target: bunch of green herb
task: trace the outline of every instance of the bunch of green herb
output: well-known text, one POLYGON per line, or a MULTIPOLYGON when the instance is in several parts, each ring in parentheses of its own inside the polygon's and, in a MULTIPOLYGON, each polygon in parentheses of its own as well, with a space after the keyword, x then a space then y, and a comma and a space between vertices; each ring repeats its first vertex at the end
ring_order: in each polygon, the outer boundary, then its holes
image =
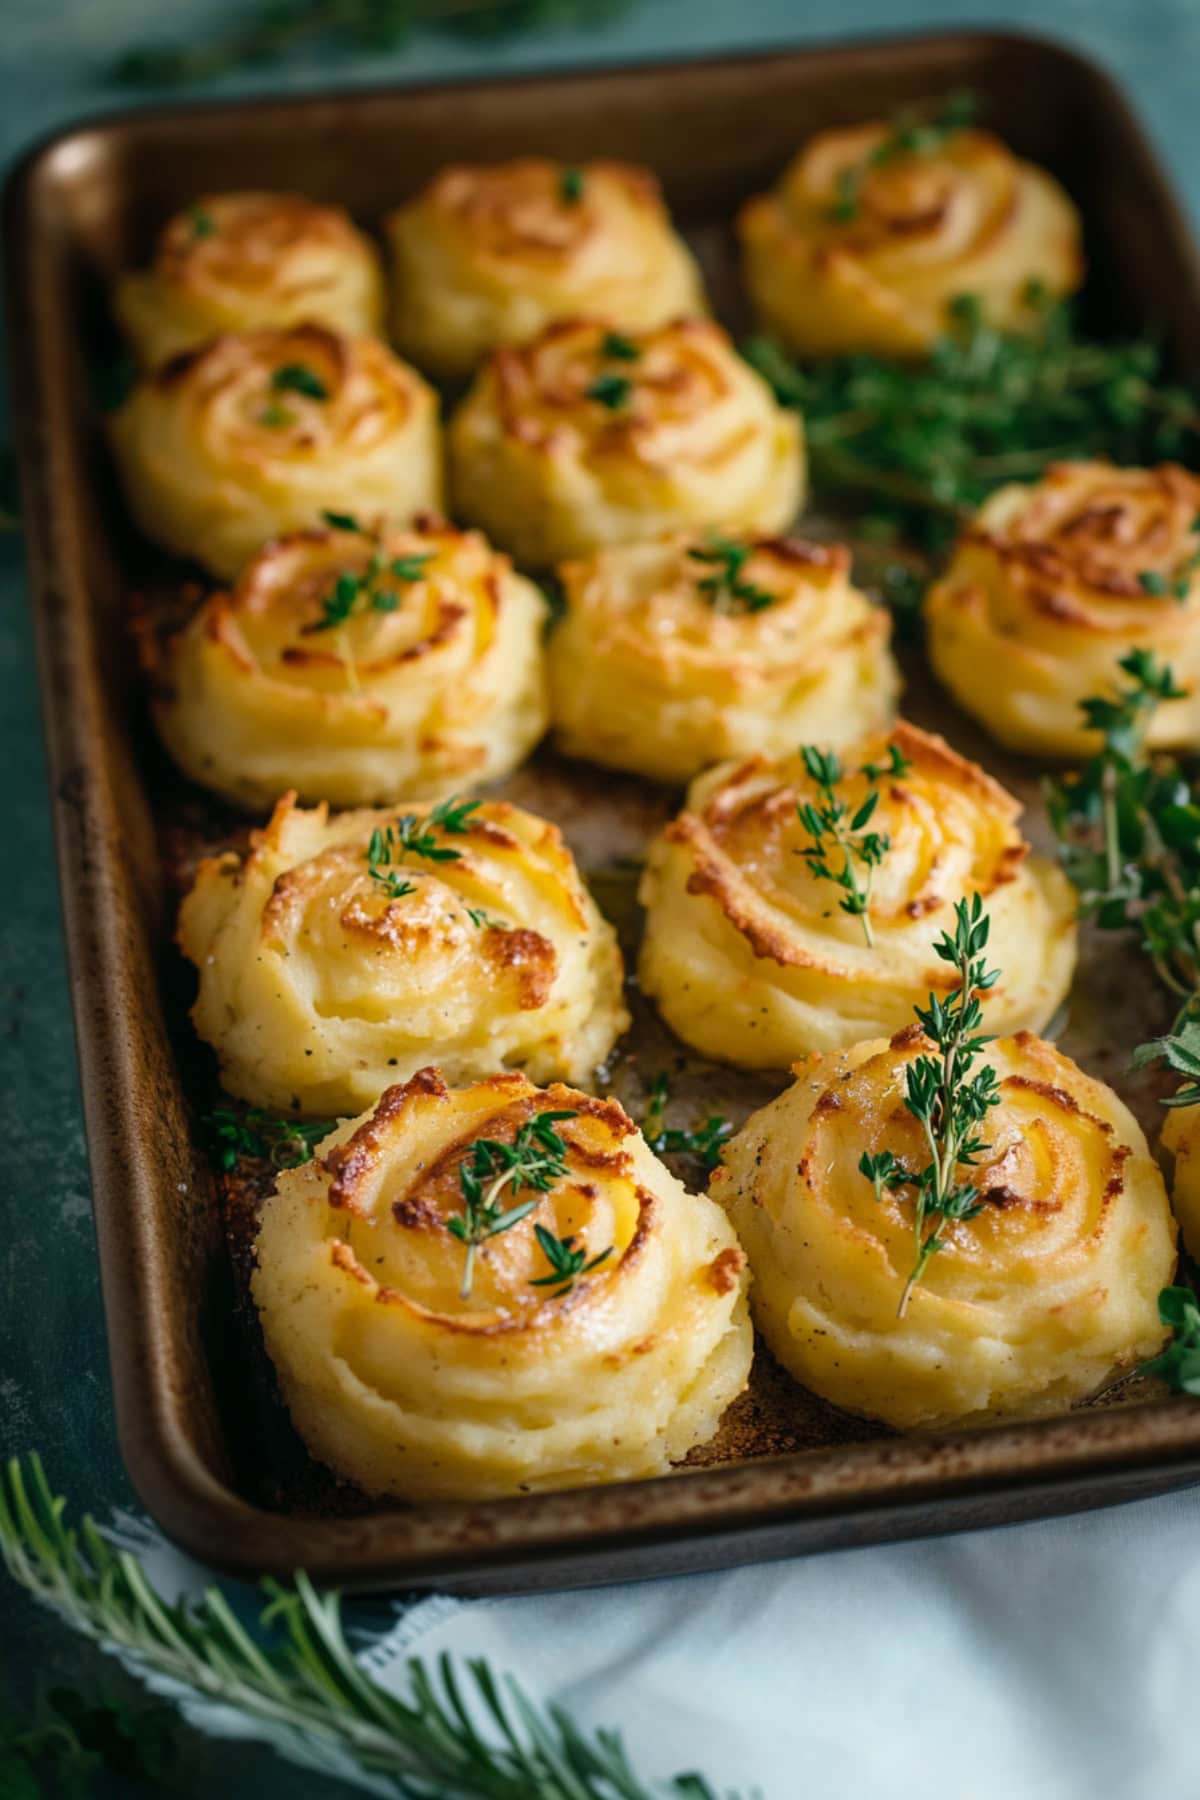
POLYGON ((1141 1376, 1151 1376, 1164 1380, 1174 1392, 1200 1396, 1200 1305, 1193 1290, 1180 1285, 1162 1289, 1157 1300, 1161 1323, 1172 1329, 1173 1339, 1159 1356, 1141 1365, 1135 1372, 1141 1376))
POLYGON ((1037 479, 1054 460, 1104 457, 1130 465, 1174 459, 1195 465, 1200 459, 1200 401, 1191 389, 1164 381, 1160 351, 1148 340, 1102 342, 1081 334, 1067 305, 1047 303, 1032 289, 1028 300, 1042 309, 1039 328, 1025 335, 988 326, 976 298, 964 294, 954 303, 946 332, 923 364, 906 364, 862 353, 803 367, 770 338, 751 338, 743 351, 781 399, 804 414, 812 478, 819 492, 852 494, 871 506, 873 514, 928 548, 940 547, 999 483, 1037 479))
POLYGON ((334 1128, 334 1120, 302 1120, 276 1116, 264 1110, 252 1107, 238 1111, 228 1108, 213 1109, 204 1116, 202 1123, 209 1155, 220 1170, 228 1172, 243 1158, 260 1159, 279 1169, 296 1168, 311 1160, 315 1148, 334 1128))
MULTIPOLYGON (((425 818, 411 813, 398 817, 395 824, 373 829, 365 855, 371 879, 380 884, 388 898, 399 898, 415 891, 415 885, 395 872, 412 856, 436 863, 461 860, 462 851, 441 842, 441 834, 464 835, 471 829, 471 816, 481 803, 477 801, 463 802, 452 796, 433 807, 425 818)), ((481 915, 477 925, 487 915, 481 915)))
POLYGON ((208 80, 251 66, 274 62, 303 44, 346 44, 364 51, 390 51, 401 48, 414 31, 422 29, 478 37, 517 35, 550 28, 598 24, 623 11, 628 0, 258 0, 252 5, 231 8, 229 26, 190 44, 141 47, 122 56, 111 71, 117 82, 141 86, 173 86, 208 80))
POLYGON ((121 1793, 145 1795, 166 1792, 171 1714, 167 1707, 134 1708, 106 1700, 86 1698, 75 1690, 58 1685, 47 1692, 31 1718, 22 1719, 0 1707, 0 1795, 5 1800, 37 1800, 44 1792, 87 1799, 101 1770, 122 1783, 121 1793))
POLYGON ((886 134, 862 161, 841 171, 837 184, 837 196, 829 215, 839 222, 852 222, 860 211, 862 186, 872 168, 880 167, 905 155, 933 155, 941 152, 954 135, 974 123, 978 109, 975 96, 967 90, 948 96, 937 108, 913 108, 900 111, 893 119, 886 134))
POLYGON ((561 1239, 540 1224, 534 1224, 535 1237, 550 1266, 550 1274, 531 1280, 531 1286, 554 1288, 551 1298, 559 1299, 573 1289, 577 1281, 608 1260, 613 1253, 613 1245, 589 1258, 585 1247, 580 1246, 573 1234, 561 1239))
POLYGON ((538 1114, 519 1128, 511 1143, 485 1138, 475 1139, 458 1168, 463 1210, 446 1221, 448 1230, 467 1247, 459 1297, 470 1298, 478 1245, 516 1225, 537 1207, 540 1195, 549 1191, 567 1173, 567 1147, 555 1127, 559 1123, 577 1116, 574 1111, 548 1111, 538 1114), (507 1188, 514 1196, 524 1188, 534 1189, 534 1198, 506 1209, 501 1200, 507 1188))
POLYGON ((696 587, 716 612, 725 614, 756 613, 776 603, 778 596, 748 580, 742 571, 753 552, 753 545, 736 542, 712 532, 705 546, 688 549, 687 556, 707 569, 706 573, 697 577, 696 587))
POLYGON ((904 774, 910 765, 896 745, 891 744, 884 764, 866 764, 856 772, 870 784, 865 798, 853 809, 839 796, 838 789, 848 777, 837 754, 809 744, 800 748, 805 770, 817 789, 817 799, 797 803, 796 814, 812 842, 800 851, 812 874, 843 889, 839 909, 860 920, 867 946, 873 945, 869 911, 873 876, 891 844, 888 835, 868 829, 880 800, 879 780, 904 774))
POLYGON ((977 1217, 986 1203, 976 1186, 961 1173, 974 1167, 988 1146, 978 1129, 999 1099, 996 1072, 979 1058, 990 1038, 981 1033, 982 1008, 979 996, 995 984, 1000 971, 987 969, 985 956, 990 923, 978 894, 956 904, 954 933, 945 932, 934 948, 937 957, 953 966, 959 985, 946 1000, 931 994, 926 1008, 916 1007, 916 1016, 933 1049, 905 1065, 905 1107, 922 1127, 930 1161, 919 1169, 906 1166, 889 1151, 862 1154, 859 1167, 880 1200, 884 1192, 910 1192, 913 1203, 914 1261, 899 1301, 898 1316, 904 1317, 913 1287, 921 1280, 932 1256, 946 1248, 945 1225, 977 1217))
POLYGON ((434 552, 418 553, 388 558, 383 551, 379 533, 363 527, 353 515, 325 511, 322 517, 331 528, 361 536, 373 546, 370 557, 361 573, 346 572, 338 575, 330 592, 322 599, 320 617, 303 628, 309 634, 342 627, 349 619, 371 611, 386 613, 395 611, 401 599, 394 584, 409 584, 422 579, 434 552))
POLYGON ((121 1656, 148 1680, 186 1703, 204 1702, 237 1709, 277 1746, 304 1763, 310 1747, 337 1748, 354 1761, 372 1792, 404 1800, 636 1800, 719 1800, 716 1790, 699 1774, 684 1774, 667 1783, 647 1783, 633 1770, 616 1732, 585 1733, 561 1708, 538 1709, 513 1680, 498 1678, 483 1660, 470 1661, 465 1674, 445 1655, 432 1673, 420 1658, 409 1661, 407 1693, 396 1696, 373 1681, 345 1641, 338 1594, 318 1590, 302 1572, 288 1585, 264 1581, 267 1602, 258 1632, 243 1625, 217 1587, 195 1600, 166 1601, 156 1592, 136 1556, 111 1548, 87 1516, 76 1530, 65 1522, 65 1502, 51 1493, 37 1457, 10 1461, 0 1483, 0 1553, 10 1578, 78 1631, 121 1656))
POLYGON ((641 1130, 649 1148, 657 1154, 676 1154, 694 1157, 708 1170, 715 1168, 719 1160, 722 1145, 733 1132, 731 1121, 717 1115, 710 1115, 691 1129, 668 1127, 666 1123, 666 1109, 670 1099, 669 1082, 665 1072, 660 1072, 651 1083, 647 1107, 642 1121, 641 1130))

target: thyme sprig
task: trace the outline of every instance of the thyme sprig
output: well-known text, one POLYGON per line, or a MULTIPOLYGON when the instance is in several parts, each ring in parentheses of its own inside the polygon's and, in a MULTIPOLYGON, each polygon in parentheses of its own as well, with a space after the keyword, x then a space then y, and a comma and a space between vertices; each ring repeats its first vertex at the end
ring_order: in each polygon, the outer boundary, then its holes
POLYGON ((691 1129, 668 1127, 666 1123, 666 1109, 670 1099, 669 1080, 665 1072, 660 1072, 653 1079, 641 1128, 646 1143, 655 1154, 679 1154, 695 1157, 709 1170, 715 1168, 720 1158, 721 1147, 733 1132, 732 1122, 718 1115, 710 1115, 691 1129))
POLYGON ((553 1288, 550 1298, 557 1299, 572 1291, 578 1280, 606 1262, 613 1253, 614 1245, 589 1258, 585 1246, 579 1245, 573 1234, 561 1239, 540 1224, 535 1224, 534 1231, 536 1239, 547 1259, 551 1272, 547 1275, 531 1280, 531 1286, 553 1288))
POLYGON ((415 890, 415 884, 396 873, 410 855, 435 863, 461 860, 462 851, 440 841, 439 834, 464 835, 471 830, 471 817, 481 803, 477 801, 462 802, 453 796, 433 807, 426 817, 410 814, 399 816, 394 824, 372 830, 365 855, 370 877, 381 885, 389 898, 401 898, 415 890))
POLYGON ((910 1191, 913 1200, 914 1260, 900 1297, 898 1317, 905 1315, 913 1288, 920 1282, 932 1257, 946 1247, 945 1225, 975 1218, 987 1204, 975 1185, 960 1174, 976 1165, 988 1145, 977 1129, 1000 1098, 996 1073, 990 1064, 979 1065, 980 1053, 992 1039, 980 1033, 983 1015, 979 996, 995 984, 1000 971, 987 968, 985 956, 990 924, 979 895, 956 903, 954 933, 945 932, 933 948, 937 956, 954 967, 959 985, 945 1001, 932 993, 927 1007, 914 1010, 932 1049, 905 1065, 905 1107, 922 1127, 930 1159, 919 1171, 902 1164, 891 1151, 862 1154, 858 1169, 873 1185, 877 1201, 886 1192, 910 1191))
POLYGON ((500 1677, 480 1658, 461 1666, 444 1654, 432 1670, 422 1658, 409 1659, 407 1692, 396 1696, 373 1681, 346 1642, 338 1594, 319 1589, 301 1572, 289 1583, 263 1582, 267 1602, 257 1631, 244 1625, 216 1586, 194 1599, 167 1601, 154 1588, 137 1556, 113 1548, 86 1515, 77 1529, 66 1523, 66 1502, 52 1493, 37 1456, 11 1460, 0 1478, 0 1555, 11 1579, 80 1633, 121 1656, 158 1689, 185 1703, 199 1700, 235 1708, 278 1747, 304 1763, 314 1746, 338 1748, 356 1764, 374 1791, 402 1800, 662 1800, 718 1800, 717 1791, 699 1774, 683 1774, 666 1783, 647 1783, 636 1774, 615 1731, 587 1733, 559 1708, 539 1709, 510 1677, 500 1677))
POLYGON ((932 155, 940 153, 955 134, 974 123, 979 108, 974 93, 964 90, 948 96, 936 110, 911 108, 899 111, 891 122, 887 135, 875 145, 865 159, 841 171, 838 178, 836 198, 830 210, 830 217, 839 222, 852 222, 860 211, 862 186, 871 169, 893 161, 903 155, 932 155))
POLYGON ((1119 464, 1148 464, 1173 459, 1195 466, 1200 460, 1200 399, 1193 389, 1164 381, 1160 350, 1146 339, 1101 341, 1079 332, 1071 308, 1028 292, 1034 329, 1024 334, 993 329, 973 295, 961 295, 954 304, 945 332, 924 364, 904 364, 873 355, 846 355, 804 367, 768 337, 751 338, 742 350, 782 401, 804 414, 813 483, 821 495, 854 494, 869 502, 876 519, 930 549, 943 545, 997 486, 1009 480, 1035 480, 1055 460, 1108 458, 1119 464))
POLYGON ((271 378, 271 389, 277 393, 294 393, 320 401, 329 399, 329 391, 322 379, 309 365, 302 363, 289 363, 275 369, 271 378))
POLYGON ((837 754, 812 745, 800 747, 805 770, 818 789, 818 799, 796 803, 796 814, 812 842, 800 850, 812 874, 844 890, 839 909, 860 920, 867 946, 874 945, 869 913, 873 876, 890 846, 889 835, 868 829, 880 800, 879 780, 903 775, 910 765, 897 745, 891 744, 884 764, 867 764, 857 771, 869 784, 865 798, 853 810, 836 791, 848 777, 837 754))
POLYGON ((112 77, 122 85, 173 86, 210 80, 241 69, 274 62, 305 43, 347 44, 362 51, 384 52, 401 48, 414 30, 425 29, 479 38, 510 36, 543 28, 600 23, 622 11, 628 0, 256 0, 255 4, 233 9, 230 25, 207 38, 185 44, 142 46, 123 55, 112 68, 112 77))
POLYGON ((562 169, 559 179, 559 196, 565 204, 573 206, 579 204, 585 195, 586 179, 583 169, 574 165, 568 165, 562 169))
POLYGON ((300 1120, 274 1115, 265 1110, 251 1107, 241 1111, 225 1108, 212 1109, 201 1119, 209 1155, 223 1173, 233 1170, 242 1158, 260 1159, 281 1170, 299 1167, 311 1159, 317 1146, 334 1128, 334 1120, 300 1120))
POLYGON ((554 1126, 577 1115, 573 1110, 541 1112, 518 1129, 511 1143, 485 1138, 476 1139, 458 1169, 464 1209, 447 1220, 447 1229, 467 1247, 459 1297, 465 1300, 471 1296, 477 1248, 488 1239, 516 1225, 537 1207, 540 1195, 549 1191, 567 1172, 567 1147, 554 1126), (501 1202, 506 1188, 514 1195, 526 1187, 535 1190, 534 1198, 505 1210, 501 1202))
POLYGON ((686 555, 710 572, 697 576, 696 587, 716 612, 725 614, 756 613, 776 603, 779 597, 745 578, 743 571, 754 547, 711 533, 705 546, 691 547, 686 555))
POLYGON ((329 593, 321 600, 321 615, 302 629, 307 635, 343 626, 349 619, 368 612, 391 613, 397 609, 401 599, 393 583, 413 583, 422 579, 434 552, 414 553, 388 558, 382 548, 382 531, 365 527, 353 515, 327 511, 322 514, 325 523, 335 530, 358 535, 372 545, 371 556, 360 573, 344 572, 337 576, 329 593))

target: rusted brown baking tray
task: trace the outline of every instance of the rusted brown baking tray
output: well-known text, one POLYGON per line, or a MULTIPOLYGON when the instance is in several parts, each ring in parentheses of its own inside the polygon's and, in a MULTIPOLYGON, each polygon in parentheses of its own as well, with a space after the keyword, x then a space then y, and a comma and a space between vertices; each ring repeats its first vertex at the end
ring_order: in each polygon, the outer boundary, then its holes
MULTIPOLYGON (((196 823, 147 738, 127 626, 130 593, 145 571, 111 484, 88 374, 111 343, 104 292, 115 273, 144 255, 158 223, 199 191, 241 186, 298 188, 375 221, 446 162, 544 151, 573 161, 612 153, 653 166, 736 326, 729 221, 741 200, 770 181, 805 134, 966 86, 983 96, 989 120, 1020 151, 1054 168, 1084 210, 1091 269, 1088 304, 1094 326, 1159 331, 1179 372, 1200 372, 1200 268, 1179 208, 1119 92, 1077 55, 1033 39, 984 33, 593 73, 155 112, 78 126, 34 152, 17 172, 6 196, 10 340, 60 862, 118 1420, 125 1460, 145 1504, 174 1538, 205 1560, 244 1573, 304 1568, 342 1583, 502 1590, 621 1579, 1017 1519, 1133 1497, 1200 1476, 1200 1408, 1186 1402, 1117 1404, 1034 1424, 922 1441, 896 1438, 820 1410, 796 1388, 785 1402, 766 1361, 718 1460, 666 1480, 492 1503, 380 1509, 350 1502, 275 1451, 279 1431, 246 1396, 259 1385, 212 1173, 196 1147, 194 1075, 180 971, 170 950, 171 898, 163 876, 163 849, 196 823)), ((1088 957, 1089 1004, 1063 1039, 1099 1075, 1118 1076, 1129 1037, 1109 1006, 1125 982, 1111 951, 1088 957)), ((545 763, 517 781, 562 817, 586 865, 596 866, 569 773, 545 763)), ((631 841, 670 798, 622 800, 625 785, 605 781, 611 816, 631 841)), ((981 747, 942 704, 943 721, 972 755, 981 747)), ((986 760, 1006 780, 1017 776, 993 751, 986 760)))

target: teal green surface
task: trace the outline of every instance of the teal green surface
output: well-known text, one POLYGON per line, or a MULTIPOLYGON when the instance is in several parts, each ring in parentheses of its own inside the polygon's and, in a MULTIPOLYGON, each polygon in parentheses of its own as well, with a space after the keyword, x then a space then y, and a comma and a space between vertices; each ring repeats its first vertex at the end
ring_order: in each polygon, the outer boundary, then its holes
MULTIPOLYGON (((6 1177, 0 1207, 0 1452, 40 1448, 54 1485, 100 1516, 135 1503, 116 1450, 94 1247, 67 978, 64 961, 25 581, 19 539, 0 539, 0 744, 8 889, 0 914, 0 1089, 6 1177)), ((417 38, 403 54, 297 56, 281 68, 238 72, 204 90, 215 95, 396 83, 461 74, 636 59, 973 23, 1045 29, 1102 59, 1127 86, 1194 214, 1200 206, 1200 110, 1195 103, 1195 71, 1200 65, 1200 0, 1063 0, 1052 10, 1031 0, 913 6, 889 0, 632 0, 628 11, 599 30, 550 33, 487 47, 417 38)), ((7 167, 32 141, 81 116, 124 107, 130 97, 106 84, 105 69, 119 50, 163 36, 185 42, 237 13, 232 0, 180 0, 170 9, 143 0, 0 0, 0 163, 7 167)), ((198 1795, 331 1794, 334 1784, 302 1778, 253 1747, 195 1742, 172 1787, 179 1795, 198 1795)), ((0 1597, 2 1648, 19 1690, 35 1671, 94 1685, 98 1668, 57 1623, 5 1589, 0 1597)))

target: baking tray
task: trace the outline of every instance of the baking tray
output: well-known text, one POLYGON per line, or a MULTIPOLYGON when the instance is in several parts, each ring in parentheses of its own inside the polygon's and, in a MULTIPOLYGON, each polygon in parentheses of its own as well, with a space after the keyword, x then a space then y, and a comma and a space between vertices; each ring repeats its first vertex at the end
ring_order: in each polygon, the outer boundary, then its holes
MULTIPOLYGON (((372 1507, 320 1477, 261 1399, 262 1373, 240 1303, 239 1250, 222 1222, 228 1204, 196 1143, 195 1112, 205 1077, 185 1025, 186 980, 170 946, 174 873, 224 823, 168 774, 146 728, 128 625, 131 590, 152 590, 162 574, 124 524, 91 391, 94 363, 113 348, 104 295, 117 272, 145 256, 160 221, 202 189, 281 186, 342 203, 372 224, 447 162, 545 152, 574 162, 614 153, 654 167, 731 324, 740 325, 729 222, 742 199, 770 183, 803 136, 965 86, 978 91, 998 132, 1062 178, 1084 213, 1091 273, 1086 301, 1092 328, 1160 333, 1177 374, 1200 373, 1200 266, 1181 211, 1128 107, 1107 76, 1079 56, 1036 38, 981 32, 646 67, 130 114, 75 127, 32 151, 9 182, 5 219, 13 382, 60 868, 119 1435, 128 1470, 145 1504, 172 1537, 203 1560, 244 1575, 301 1568, 344 1585, 504 1591, 624 1579, 996 1523, 1128 1499, 1200 1477, 1200 1406, 1134 1398, 1045 1421, 931 1438, 899 1438, 834 1413, 774 1372, 760 1349, 755 1387, 703 1465, 661 1480, 477 1504, 372 1507)), ((580 776, 545 758, 509 790, 558 814, 591 869, 622 850, 671 800, 604 778, 607 812, 580 803, 580 776)), ((1085 946, 1083 995, 1062 1041, 1099 1076, 1116 1076, 1134 1029, 1127 1008, 1148 984, 1124 976, 1111 944, 1085 946)), ((935 716, 973 756, 984 747, 942 700, 935 716)), ((1028 791, 1030 776, 987 748, 987 767, 1028 791)), ((624 1067, 630 1083, 654 1071, 652 1046, 624 1067)), ((714 1076, 687 1071, 685 1093, 711 1092, 714 1076)), ((920 721, 927 703, 918 683, 905 708, 920 721)), ((1129 1096, 1148 1117, 1152 1092, 1129 1096)))

